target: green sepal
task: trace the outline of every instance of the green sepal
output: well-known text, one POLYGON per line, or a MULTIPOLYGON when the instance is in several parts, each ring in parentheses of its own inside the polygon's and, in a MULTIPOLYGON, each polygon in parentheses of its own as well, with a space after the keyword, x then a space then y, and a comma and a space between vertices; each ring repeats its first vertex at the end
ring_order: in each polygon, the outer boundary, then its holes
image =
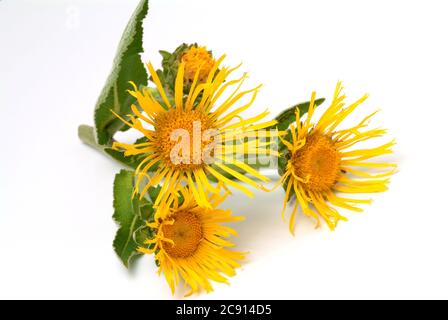
POLYGON ((158 52, 162 55, 162 69, 157 71, 158 76, 164 85, 170 96, 174 96, 175 81, 177 74, 179 64, 183 55, 191 46, 184 43, 177 47, 175 51, 172 53, 162 50, 158 52))
POLYGON ((130 20, 123 34, 114 62, 114 66, 112 71, 108 78, 96 105, 94 114, 96 138, 99 145, 110 145, 114 134, 118 131, 126 131, 128 127, 110 111, 112 110, 122 116, 126 116, 131 110, 131 106, 135 100, 127 91, 130 87, 129 81, 133 81, 137 85, 147 85, 148 76, 140 55, 143 51, 143 21, 147 14, 148 10, 148 0, 141 0, 136 10, 130 20))

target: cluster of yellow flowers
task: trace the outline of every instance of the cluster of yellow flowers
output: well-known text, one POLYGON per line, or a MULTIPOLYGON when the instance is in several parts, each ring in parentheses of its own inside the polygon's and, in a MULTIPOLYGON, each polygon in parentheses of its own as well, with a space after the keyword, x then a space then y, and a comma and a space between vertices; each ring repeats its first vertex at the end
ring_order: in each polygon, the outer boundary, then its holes
POLYGON ((146 139, 144 143, 130 144, 114 142, 113 149, 124 152, 125 156, 143 156, 135 172, 136 178, 135 194, 144 198, 151 187, 160 186, 160 190, 154 202, 155 215, 146 225, 155 232, 145 242, 146 246, 139 248, 140 253, 153 254, 172 291, 182 282, 193 293, 212 290, 211 281, 227 283, 246 254, 230 250, 233 245, 228 238, 237 234, 225 223, 243 220, 230 211, 217 208, 234 188, 252 197, 253 189, 267 191, 265 184, 270 181, 246 161, 260 155, 281 158, 286 164, 284 173, 279 182, 286 190, 283 211, 285 216, 288 202, 294 202, 290 215, 290 232, 294 232, 295 220, 299 206, 304 214, 315 219, 318 225, 322 218, 332 230, 340 220, 346 220, 334 207, 362 211, 358 206, 371 200, 344 197, 340 194, 378 192, 386 190, 389 178, 394 172, 395 165, 391 163, 371 162, 372 158, 392 152, 393 141, 377 147, 366 149, 353 149, 355 144, 386 134, 385 129, 368 129, 368 123, 372 113, 354 127, 339 129, 341 122, 367 99, 367 95, 346 106, 341 83, 337 84, 332 101, 318 121, 313 120, 316 94, 312 93, 307 116, 302 118, 299 110, 295 113, 296 119, 285 131, 276 131, 276 120, 260 122, 268 115, 268 111, 246 119, 241 114, 253 104, 260 87, 241 91, 246 74, 237 79, 230 79, 236 69, 223 66, 224 57, 216 59, 204 47, 192 46, 182 54, 178 62, 173 93, 166 90, 167 86, 150 63, 146 65, 157 90, 134 88, 128 92, 136 99, 129 117, 116 114, 126 125, 139 131, 146 139), (279 153, 270 147, 278 138, 282 147, 279 153), (378 173, 362 168, 380 168, 378 173))

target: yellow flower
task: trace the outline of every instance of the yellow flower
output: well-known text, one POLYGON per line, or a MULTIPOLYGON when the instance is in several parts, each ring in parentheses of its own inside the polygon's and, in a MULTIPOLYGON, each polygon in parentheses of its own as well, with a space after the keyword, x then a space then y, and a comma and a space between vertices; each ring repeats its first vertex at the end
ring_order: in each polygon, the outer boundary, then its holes
POLYGON ((226 249, 235 245, 225 238, 238 235, 231 227, 221 225, 230 222, 240 221, 244 218, 232 216, 232 211, 216 209, 226 196, 215 195, 211 196, 212 210, 199 207, 195 201, 194 197, 188 189, 184 188, 180 191, 184 200, 181 205, 177 200, 170 209, 170 213, 165 219, 158 219, 153 223, 148 223, 149 227, 155 229, 155 239, 148 239, 145 243, 149 248, 139 248, 140 253, 151 254, 155 253, 155 258, 159 266, 159 275, 163 272, 173 294, 181 279, 191 290, 188 295, 204 290, 208 292, 214 291, 210 281, 228 283, 227 277, 234 276, 236 268, 240 266, 239 261, 244 259, 245 254, 226 249))
POLYGON ((191 82, 194 80, 197 71, 199 70, 198 81, 203 82, 206 80, 216 61, 213 58, 209 51, 207 51, 206 47, 202 47, 193 45, 182 55, 181 60, 185 65, 185 72, 184 77, 186 81, 191 82))
POLYGON ((295 205, 290 220, 290 231, 294 233, 295 218, 299 204, 305 214, 316 219, 318 227, 321 216, 333 231, 339 220, 347 220, 334 207, 339 207, 355 211, 363 211, 356 204, 371 203, 371 200, 365 200, 341 197, 340 193, 365 193, 386 191, 390 176, 394 173, 396 165, 391 163, 373 162, 368 160, 378 156, 392 153, 391 147, 396 143, 393 141, 374 148, 360 149, 352 148, 358 143, 374 138, 383 136, 387 131, 381 128, 367 129, 369 119, 377 112, 371 114, 357 125, 348 129, 337 129, 340 123, 362 103, 367 99, 366 95, 354 103, 344 108, 344 102, 345 96, 341 95, 342 85, 338 83, 335 92, 333 101, 316 124, 311 122, 314 111, 315 92, 312 95, 311 104, 307 118, 301 121, 298 111, 296 115, 296 125, 291 126, 292 143, 281 139, 288 150, 288 161, 281 181, 287 189, 282 214, 284 218, 286 206, 293 192, 295 196, 295 205), (378 173, 363 170, 363 168, 371 169, 376 168, 382 171, 378 173))
POLYGON ((174 102, 169 99, 152 65, 148 63, 148 68, 163 102, 156 100, 149 90, 138 91, 136 87, 128 92, 136 98, 141 109, 134 105, 132 107, 133 114, 128 121, 117 115, 129 126, 143 133, 148 141, 140 144, 128 144, 115 142, 113 148, 125 151, 125 156, 142 155, 146 156, 136 170, 137 181, 135 192, 144 197, 149 188, 162 182, 162 190, 154 204, 157 209, 156 217, 165 215, 169 206, 177 197, 174 191, 183 183, 187 184, 192 192, 199 206, 211 208, 205 193, 220 193, 219 189, 210 182, 210 176, 223 183, 224 187, 231 186, 252 197, 253 194, 242 182, 256 188, 262 187, 254 180, 257 179, 265 182, 269 180, 237 157, 276 154, 266 147, 273 142, 263 142, 257 136, 260 130, 275 125, 276 121, 257 123, 270 113, 266 111, 248 119, 241 118, 239 114, 249 108, 256 98, 259 87, 241 92, 239 90, 246 76, 236 80, 226 80, 231 73, 239 67, 232 69, 223 66, 218 72, 218 68, 224 56, 214 64, 204 83, 198 85, 198 79, 202 69, 197 70, 188 95, 183 95, 185 63, 180 63, 176 80, 174 102), (249 96, 245 104, 229 111, 237 102, 248 94, 249 96), (236 87, 228 98, 223 99, 224 92, 231 87, 236 87), (157 165, 157 170, 149 175, 149 169, 157 165), (238 142, 229 148, 227 142, 238 142), (145 186, 140 193, 139 188, 143 181, 145 186), (244 173, 250 174, 253 178, 248 177, 244 173), (250 135, 252 139, 243 139, 250 135))

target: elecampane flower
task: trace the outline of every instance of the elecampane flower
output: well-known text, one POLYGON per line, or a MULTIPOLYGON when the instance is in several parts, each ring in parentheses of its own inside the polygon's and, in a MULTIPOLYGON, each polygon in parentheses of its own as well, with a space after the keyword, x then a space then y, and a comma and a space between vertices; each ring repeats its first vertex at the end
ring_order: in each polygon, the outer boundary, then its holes
POLYGON ((276 124, 276 121, 258 122, 268 115, 268 111, 244 120, 240 114, 251 106, 257 95, 259 87, 240 92, 246 73, 240 79, 228 80, 229 75, 238 68, 219 67, 224 56, 211 67, 206 80, 202 83, 198 82, 202 68, 197 69, 188 94, 184 95, 185 62, 180 63, 176 79, 174 99, 168 97, 152 65, 147 65, 162 101, 157 100, 149 90, 138 90, 134 85, 134 90, 128 91, 137 99, 139 108, 133 104, 129 121, 117 115, 129 126, 139 131, 147 138, 147 142, 136 144, 114 143, 113 147, 118 150, 125 150, 125 156, 144 154, 146 158, 141 162, 136 171, 137 181, 137 192, 144 196, 149 188, 162 182, 162 190, 154 204, 157 209, 157 217, 166 214, 167 207, 178 197, 173 191, 178 189, 183 184, 187 184, 192 192, 199 206, 210 207, 206 196, 206 192, 219 193, 219 189, 210 182, 211 177, 223 183, 224 187, 232 186, 250 196, 254 196, 245 184, 257 188, 261 188, 256 179, 265 182, 269 180, 242 160, 241 157, 275 154, 267 146, 273 141, 263 142, 257 138, 257 133, 276 124), (193 139, 187 150, 178 150, 179 140, 172 135, 181 132, 193 139), (204 161, 204 155, 214 143, 215 147, 212 151, 211 161, 204 161), (249 97, 242 106, 234 107, 245 96, 249 97), (225 92, 233 87, 231 94, 223 99, 225 92), (230 141, 238 143, 228 148, 225 144, 230 141), (141 193, 138 189, 143 181, 145 185, 141 193), (215 132, 212 138, 207 136, 207 132, 215 132), (158 166, 156 172, 149 172, 154 166, 158 166), (243 139, 252 135, 251 139, 243 139))
POLYGON ((363 211, 356 205, 370 203, 372 200, 348 198, 340 194, 381 192, 387 190, 388 179, 395 171, 396 164, 391 163, 375 162, 369 160, 375 157, 392 153, 392 148, 394 141, 372 148, 355 149, 354 146, 361 142, 384 135, 387 131, 381 128, 367 129, 369 120, 376 112, 368 116, 357 125, 347 129, 337 129, 342 121, 367 99, 366 95, 354 103, 345 107, 345 96, 341 95, 342 85, 338 83, 330 106, 324 113, 317 123, 312 122, 314 110, 315 93, 313 93, 309 112, 305 120, 301 120, 298 111, 296 115, 296 124, 290 127, 293 142, 281 139, 288 150, 288 160, 284 175, 281 180, 286 188, 286 194, 282 214, 284 218, 287 203, 291 196, 295 196, 295 204, 290 219, 290 230, 293 234, 297 212, 299 205, 305 214, 316 219, 318 227, 322 217, 332 230, 337 226, 338 221, 346 219, 334 207, 339 207, 355 211, 363 211), (368 169, 379 168, 381 172, 372 173, 368 169))
POLYGON ((234 276, 236 268, 240 266, 239 262, 244 259, 245 254, 229 250, 234 244, 227 240, 228 237, 238 235, 233 229, 222 224, 243 220, 243 218, 233 216, 231 211, 216 208, 226 198, 217 194, 212 195, 210 199, 211 209, 202 208, 197 205, 193 195, 188 189, 184 187, 181 191, 183 201, 181 205, 177 199, 171 207, 167 216, 162 219, 158 219, 153 223, 148 223, 149 227, 155 230, 155 239, 148 239, 145 243, 148 247, 139 249, 140 253, 154 254, 159 266, 159 274, 163 273, 173 293, 182 279, 190 291, 189 295, 204 290, 208 292, 213 290, 211 282, 229 283, 227 277, 234 276))

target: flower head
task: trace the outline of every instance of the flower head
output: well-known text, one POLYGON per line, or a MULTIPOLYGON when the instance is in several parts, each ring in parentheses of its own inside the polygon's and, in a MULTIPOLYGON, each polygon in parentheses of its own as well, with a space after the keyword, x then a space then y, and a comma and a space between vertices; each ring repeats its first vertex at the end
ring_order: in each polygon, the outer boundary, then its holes
POLYGON ((287 204, 291 196, 295 196, 295 205, 290 220, 290 229, 293 233, 297 210, 300 206, 305 214, 316 219, 318 226, 322 217, 332 230, 337 226, 338 221, 346 219, 333 207, 339 207, 355 211, 363 211, 357 205, 371 202, 370 200, 341 197, 340 193, 365 193, 386 191, 389 178, 394 172, 396 165, 391 163, 373 162, 368 160, 383 155, 392 153, 393 141, 373 148, 359 149, 352 148, 359 143, 374 138, 384 136, 386 129, 367 129, 368 121, 376 112, 366 117, 356 126, 346 129, 338 129, 339 124, 362 103, 367 99, 367 95, 350 105, 344 108, 344 102, 345 96, 341 96, 342 86, 339 82, 335 91, 333 102, 316 124, 312 122, 314 110, 315 92, 312 96, 308 117, 302 121, 298 112, 296 114, 296 124, 290 127, 291 137, 290 141, 281 139, 287 150, 287 162, 281 182, 286 187, 286 197, 284 202, 283 211, 284 216, 287 204), (380 173, 373 173, 362 169, 380 168, 380 173))
POLYGON ((210 280, 223 283, 228 283, 227 277, 235 275, 235 269, 240 266, 239 261, 244 260, 244 254, 226 249, 234 245, 225 238, 237 235, 235 231, 221 223, 240 221, 243 217, 233 217, 231 211, 216 209, 225 197, 216 194, 211 197, 212 209, 205 209, 198 206, 192 194, 186 187, 181 191, 183 202, 175 201, 168 216, 158 219, 153 223, 148 223, 148 227, 155 229, 155 237, 144 242, 148 247, 138 249, 141 253, 150 254, 155 253, 155 258, 159 266, 159 273, 163 273, 173 293, 182 279, 191 290, 190 294, 199 292, 204 289, 207 293, 213 290, 210 280))
POLYGON ((185 68, 184 79, 188 82, 193 82, 196 74, 199 69, 198 80, 200 82, 204 82, 207 78, 216 62, 213 57, 210 51, 209 51, 204 47, 193 45, 188 48, 181 56, 181 62, 185 64, 185 68))
POLYGON ((162 182, 162 190, 154 204, 157 209, 156 217, 165 217, 170 204, 177 198, 175 191, 183 184, 188 184, 198 205, 210 208, 206 193, 210 192, 215 194, 221 191, 211 183, 211 179, 221 181, 225 187, 229 186, 240 190, 249 196, 254 195, 242 182, 256 188, 261 187, 254 179, 265 182, 269 180, 239 158, 275 154, 268 146, 272 143, 273 139, 268 142, 258 139, 258 131, 275 125, 276 121, 258 122, 268 115, 267 111, 245 120, 239 115, 251 106, 257 95, 259 87, 240 92, 240 88, 246 76, 233 80, 228 80, 229 75, 238 68, 231 69, 224 67, 218 69, 223 57, 211 67, 204 83, 198 83, 202 67, 197 68, 188 96, 183 93, 186 63, 182 62, 178 69, 174 97, 169 98, 152 65, 147 65, 160 96, 160 101, 154 97, 150 90, 139 91, 136 87, 129 92, 137 99, 139 107, 133 104, 129 121, 119 116, 128 126, 138 130, 146 137, 146 142, 136 144, 114 143, 113 148, 124 151, 125 156, 144 155, 145 157, 136 170, 137 182, 135 191, 143 197, 149 188, 162 182), (232 109, 237 102, 248 97, 242 106, 232 109), (231 87, 235 87, 227 98, 223 98, 226 91, 231 87), (144 185, 143 190, 139 190, 140 184, 144 185), (253 178, 247 177, 246 173, 250 174, 253 178))

